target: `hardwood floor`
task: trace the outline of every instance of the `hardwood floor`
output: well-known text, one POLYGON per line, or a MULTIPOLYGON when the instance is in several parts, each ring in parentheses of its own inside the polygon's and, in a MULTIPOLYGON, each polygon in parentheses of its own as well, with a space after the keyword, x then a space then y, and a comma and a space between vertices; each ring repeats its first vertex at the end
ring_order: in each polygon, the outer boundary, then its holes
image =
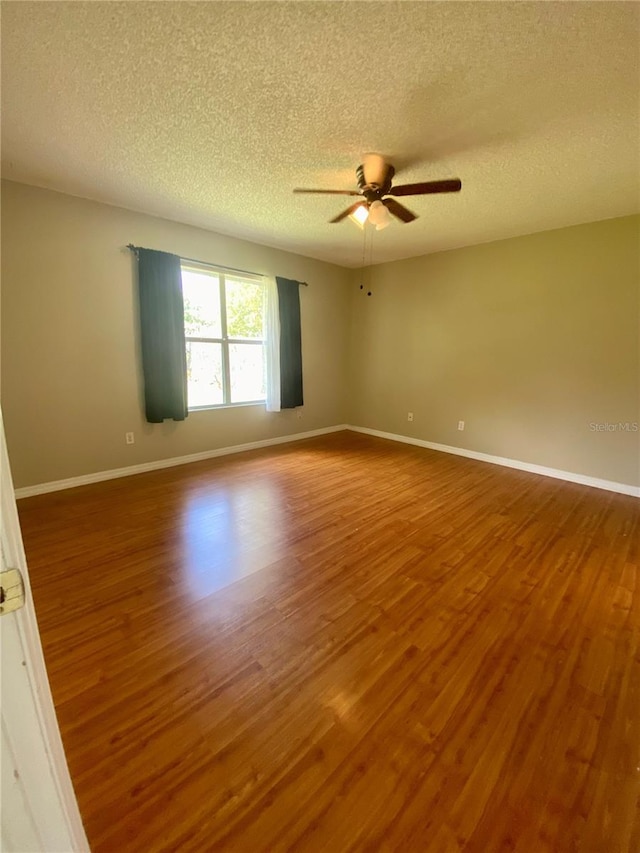
POLYGON ((640 850, 640 575, 638 569, 640 503, 636 499, 351 433, 340 434, 26 499, 19 507, 47 664, 76 791, 93 853, 176 851, 483 851, 614 853, 640 850))

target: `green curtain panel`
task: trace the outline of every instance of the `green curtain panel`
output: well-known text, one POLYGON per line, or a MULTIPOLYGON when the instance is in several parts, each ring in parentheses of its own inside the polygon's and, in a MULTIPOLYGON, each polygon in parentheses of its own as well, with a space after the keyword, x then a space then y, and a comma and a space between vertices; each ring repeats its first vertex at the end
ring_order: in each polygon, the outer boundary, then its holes
POLYGON ((280 363, 281 385, 281 409, 303 406, 303 390, 299 282, 279 277, 276 277, 278 293, 280 328, 280 363))
POLYGON ((146 419, 151 423, 159 423, 166 419, 183 420, 188 416, 187 388, 187 371, 184 326, 184 314, 180 257, 159 251, 137 248, 142 359, 144 383, 146 419))

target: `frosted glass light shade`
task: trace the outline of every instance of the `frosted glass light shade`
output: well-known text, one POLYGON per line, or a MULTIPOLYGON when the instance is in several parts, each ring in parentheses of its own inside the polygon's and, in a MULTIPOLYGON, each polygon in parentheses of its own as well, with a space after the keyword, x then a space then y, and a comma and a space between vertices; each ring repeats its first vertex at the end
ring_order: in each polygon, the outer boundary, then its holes
POLYGON ((366 204, 362 203, 349 217, 350 219, 355 222, 361 229, 369 216, 369 211, 366 204))
POLYGON ((369 211, 369 221, 376 226, 376 230, 381 230, 390 224, 390 215, 384 204, 381 201, 377 200, 371 204, 369 211))

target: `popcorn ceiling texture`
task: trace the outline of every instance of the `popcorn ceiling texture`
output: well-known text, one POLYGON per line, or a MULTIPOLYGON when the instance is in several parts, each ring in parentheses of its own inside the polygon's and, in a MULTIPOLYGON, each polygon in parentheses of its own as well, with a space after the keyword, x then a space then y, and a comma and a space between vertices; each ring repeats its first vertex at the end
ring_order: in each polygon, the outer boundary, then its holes
POLYGON ((2 152, 4 177, 150 213, 347 266, 361 265, 363 236, 349 221, 330 226, 327 221, 349 203, 343 196, 293 196, 293 186, 354 188, 356 167, 367 150, 387 154, 398 169, 397 183, 459 176, 464 181, 461 195, 405 199, 420 218, 410 225, 395 224, 373 238, 373 263, 633 213, 640 209, 639 148, 640 7, 634 3, 191 2, 4 2, 2 9, 2 152))

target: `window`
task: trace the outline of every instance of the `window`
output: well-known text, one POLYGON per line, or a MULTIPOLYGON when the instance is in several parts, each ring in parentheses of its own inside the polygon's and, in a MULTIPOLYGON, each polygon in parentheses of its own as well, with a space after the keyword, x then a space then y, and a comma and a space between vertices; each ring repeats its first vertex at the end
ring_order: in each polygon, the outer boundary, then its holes
POLYGON ((265 345, 266 289, 262 278, 206 267, 201 267, 184 262, 181 266, 186 346, 189 410, 264 401, 266 396, 265 345))

